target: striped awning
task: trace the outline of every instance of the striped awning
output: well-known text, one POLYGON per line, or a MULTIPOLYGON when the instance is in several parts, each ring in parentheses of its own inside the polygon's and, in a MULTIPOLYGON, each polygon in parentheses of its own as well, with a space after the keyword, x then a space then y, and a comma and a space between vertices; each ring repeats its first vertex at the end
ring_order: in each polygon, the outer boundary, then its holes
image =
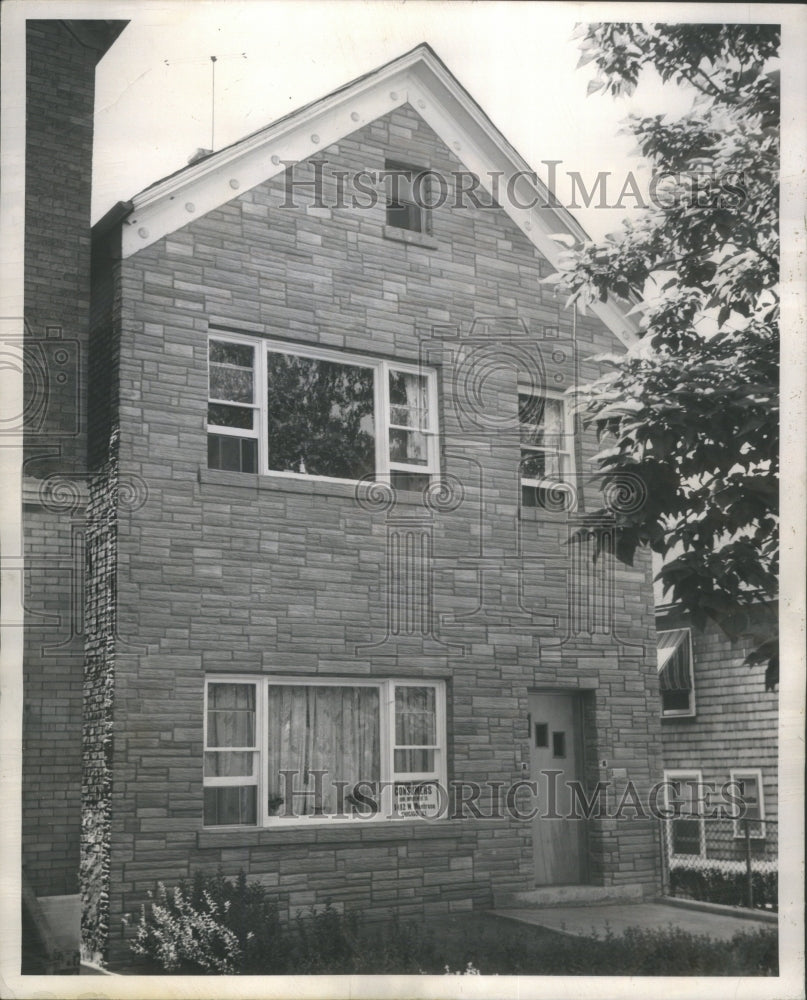
POLYGON ((689 629, 678 629, 658 633, 657 663, 661 690, 674 691, 688 691, 692 689, 691 650, 689 634, 689 629))

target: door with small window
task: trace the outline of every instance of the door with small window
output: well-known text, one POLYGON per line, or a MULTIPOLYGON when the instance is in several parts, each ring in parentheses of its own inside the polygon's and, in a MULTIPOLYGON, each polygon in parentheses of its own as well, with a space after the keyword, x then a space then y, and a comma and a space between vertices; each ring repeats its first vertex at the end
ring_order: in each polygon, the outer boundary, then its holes
POLYGON ((538 814, 532 821, 535 885, 580 884, 585 880, 585 820, 574 816, 570 782, 581 780, 582 768, 581 712, 578 696, 573 692, 531 692, 529 696, 530 763, 531 779, 538 784, 538 814))

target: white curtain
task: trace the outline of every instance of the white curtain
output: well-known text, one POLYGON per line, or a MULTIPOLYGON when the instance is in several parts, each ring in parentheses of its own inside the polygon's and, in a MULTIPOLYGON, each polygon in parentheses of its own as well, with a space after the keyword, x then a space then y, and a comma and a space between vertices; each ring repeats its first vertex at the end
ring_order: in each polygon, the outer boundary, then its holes
POLYGON ((284 802, 280 814, 310 815, 320 811, 329 815, 337 812, 338 802, 334 781, 350 783, 341 795, 348 795, 358 780, 377 782, 380 778, 379 693, 377 688, 315 685, 270 685, 268 701, 269 752, 267 769, 269 801, 287 798, 287 780, 279 771, 294 771, 292 788, 296 792, 310 792, 309 796, 296 794, 292 803, 284 802), (315 799, 316 781, 311 771, 323 770, 321 801, 315 799))

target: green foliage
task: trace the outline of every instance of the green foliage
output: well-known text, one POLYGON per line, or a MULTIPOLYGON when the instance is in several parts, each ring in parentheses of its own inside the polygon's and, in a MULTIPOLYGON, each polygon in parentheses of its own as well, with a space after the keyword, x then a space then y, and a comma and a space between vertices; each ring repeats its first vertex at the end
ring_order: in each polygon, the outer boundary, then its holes
MULTIPOLYGON (((656 177, 654 205, 599 244, 587 243, 565 253, 555 281, 582 303, 616 297, 631 304, 640 321, 641 342, 625 356, 604 359, 611 367, 600 379, 578 391, 583 420, 600 435, 599 469, 602 474, 629 473, 644 482, 648 500, 640 509, 617 514, 618 558, 630 564, 637 549, 648 546, 666 560, 659 577, 673 601, 688 611, 697 626, 714 619, 731 634, 736 609, 754 603, 768 605, 776 597, 778 573, 778 471, 779 247, 778 240, 779 78, 773 62, 780 46, 778 25, 705 24, 596 24, 583 27, 581 64, 594 62, 598 70, 589 92, 631 93, 645 70, 655 70, 663 81, 686 88, 693 100, 683 115, 630 116, 629 127, 656 177)), ((768 667, 767 685, 774 686, 778 663, 773 612, 765 628, 753 636, 768 667)))
MULTIPOLYGON (((675 868, 670 871, 670 891, 672 895, 733 906, 745 906, 747 902, 747 876, 745 871, 729 872, 715 866, 700 868, 675 868)), ((752 871, 753 907, 768 910, 776 910, 778 906, 778 872, 773 872, 752 871)))
POLYGON ((288 924, 279 922, 275 905, 260 884, 248 882, 243 872, 235 879, 197 873, 189 887, 185 882, 170 891, 161 883, 151 904, 143 909, 130 947, 140 959, 132 971, 140 973, 279 975, 425 974, 446 975, 775 975, 778 968, 776 930, 737 934, 730 942, 719 942, 670 928, 662 931, 629 930, 622 936, 575 938, 484 914, 464 914, 417 922, 363 920, 356 912, 341 914, 331 906, 300 914, 288 924))

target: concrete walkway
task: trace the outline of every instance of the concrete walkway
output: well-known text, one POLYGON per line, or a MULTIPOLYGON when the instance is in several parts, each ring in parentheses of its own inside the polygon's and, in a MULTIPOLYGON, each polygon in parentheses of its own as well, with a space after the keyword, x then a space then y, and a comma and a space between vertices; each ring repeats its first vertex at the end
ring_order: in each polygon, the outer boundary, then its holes
POLYGON ((574 936, 603 938, 609 929, 614 935, 619 935, 629 927, 638 927, 642 929, 668 929, 672 926, 693 934, 706 935, 719 940, 728 940, 736 933, 775 928, 777 924, 724 913, 711 912, 658 902, 606 903, 591 905, 562 905, 500 908, 492 911, 497 916, 543 927, 574 936))

